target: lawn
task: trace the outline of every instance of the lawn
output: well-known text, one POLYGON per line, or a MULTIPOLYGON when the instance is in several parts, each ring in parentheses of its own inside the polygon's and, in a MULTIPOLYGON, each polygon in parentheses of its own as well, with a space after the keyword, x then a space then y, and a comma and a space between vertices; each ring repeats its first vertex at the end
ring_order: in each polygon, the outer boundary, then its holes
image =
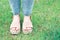
MULTIPOLYGON (((32 22, 34 26, 33 31, 31 34, 26 35, 21 32, 20 34, 16 35, 12 35, 10 34, 9 29, 12 19, 12 13, 9 5, 9 1, 8 3, 9 0, 0 0, 0 40, 60 40, 60 0, 35 0, 34 7, 32 13, 32 22)), ((23 18, 22 9, 20 13, 21 14, 20 18, 21 16, 21 24, 23 22, 23 18)))

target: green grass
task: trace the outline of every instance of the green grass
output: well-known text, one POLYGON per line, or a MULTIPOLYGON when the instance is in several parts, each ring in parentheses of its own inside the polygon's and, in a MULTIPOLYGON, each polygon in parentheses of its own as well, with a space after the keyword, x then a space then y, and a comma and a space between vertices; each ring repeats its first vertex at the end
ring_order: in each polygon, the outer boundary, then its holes
MULTIPOLYGON (((32 21, 34 26, 33 31, 31 34, 25 35, 21 32, 20 34, 16 35, 11 35, 9 31, 9 27, 11 23, 12 19, 12 14, 9 4, 8 0, 0 0, 0 40, 60 40, 60 0, 36 0, 34 6, 32 14, 32 21)), ((23 15, 21 15, 21 23, 23 19, 23 15)), ((20 13, 22 14, 22 10, 20 13)))

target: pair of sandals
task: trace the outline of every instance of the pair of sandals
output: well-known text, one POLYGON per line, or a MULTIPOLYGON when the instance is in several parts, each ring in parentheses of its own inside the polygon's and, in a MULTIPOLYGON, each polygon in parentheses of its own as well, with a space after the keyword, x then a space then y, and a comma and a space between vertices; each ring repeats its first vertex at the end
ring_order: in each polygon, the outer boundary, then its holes
MULTIPOLYGON (((32 32, 33 29, 31 28, 33 28, 31 20, 30 22, 23 22, 22 29, 22 30, 24 34, 28 34, 32 32)), ((13 24, 12 22, 10 29, 11 34, 16 34, 20 33, 20 23, 17 23, 13 24), (17 26, 12 26, 15 25, 17 26)))

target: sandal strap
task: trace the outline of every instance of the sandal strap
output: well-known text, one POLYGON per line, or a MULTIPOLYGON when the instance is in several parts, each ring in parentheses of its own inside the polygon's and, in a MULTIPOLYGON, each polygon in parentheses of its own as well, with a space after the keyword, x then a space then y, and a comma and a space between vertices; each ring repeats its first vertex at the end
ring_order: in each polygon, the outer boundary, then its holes
POLYGON ((14 31, 16 31, 21 30, 16 28, 18 27, 13 27, 11 28, 10 29, 10 30, 14 29, 14 31))
POLYGON ((24 29, 22 30, 29 31, 27 30, 32 30, 32 27, 27 27, 24 29))

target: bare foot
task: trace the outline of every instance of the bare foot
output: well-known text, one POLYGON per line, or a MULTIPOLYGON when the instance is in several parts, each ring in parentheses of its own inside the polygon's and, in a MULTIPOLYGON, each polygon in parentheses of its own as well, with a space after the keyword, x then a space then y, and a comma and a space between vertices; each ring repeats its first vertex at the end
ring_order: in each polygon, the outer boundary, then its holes
POLYGON ((32 27, 33 27, 30 16, 24 16, 23 28, 24 29, 22 29, 24 34, 28 34, 32 32, 32 27))
POLYGON ((20 20, 19 15, 14 15, 13 18, 13 20, 11 24, 10 29, 11 34, 18 34, 20 31, 20 20))

